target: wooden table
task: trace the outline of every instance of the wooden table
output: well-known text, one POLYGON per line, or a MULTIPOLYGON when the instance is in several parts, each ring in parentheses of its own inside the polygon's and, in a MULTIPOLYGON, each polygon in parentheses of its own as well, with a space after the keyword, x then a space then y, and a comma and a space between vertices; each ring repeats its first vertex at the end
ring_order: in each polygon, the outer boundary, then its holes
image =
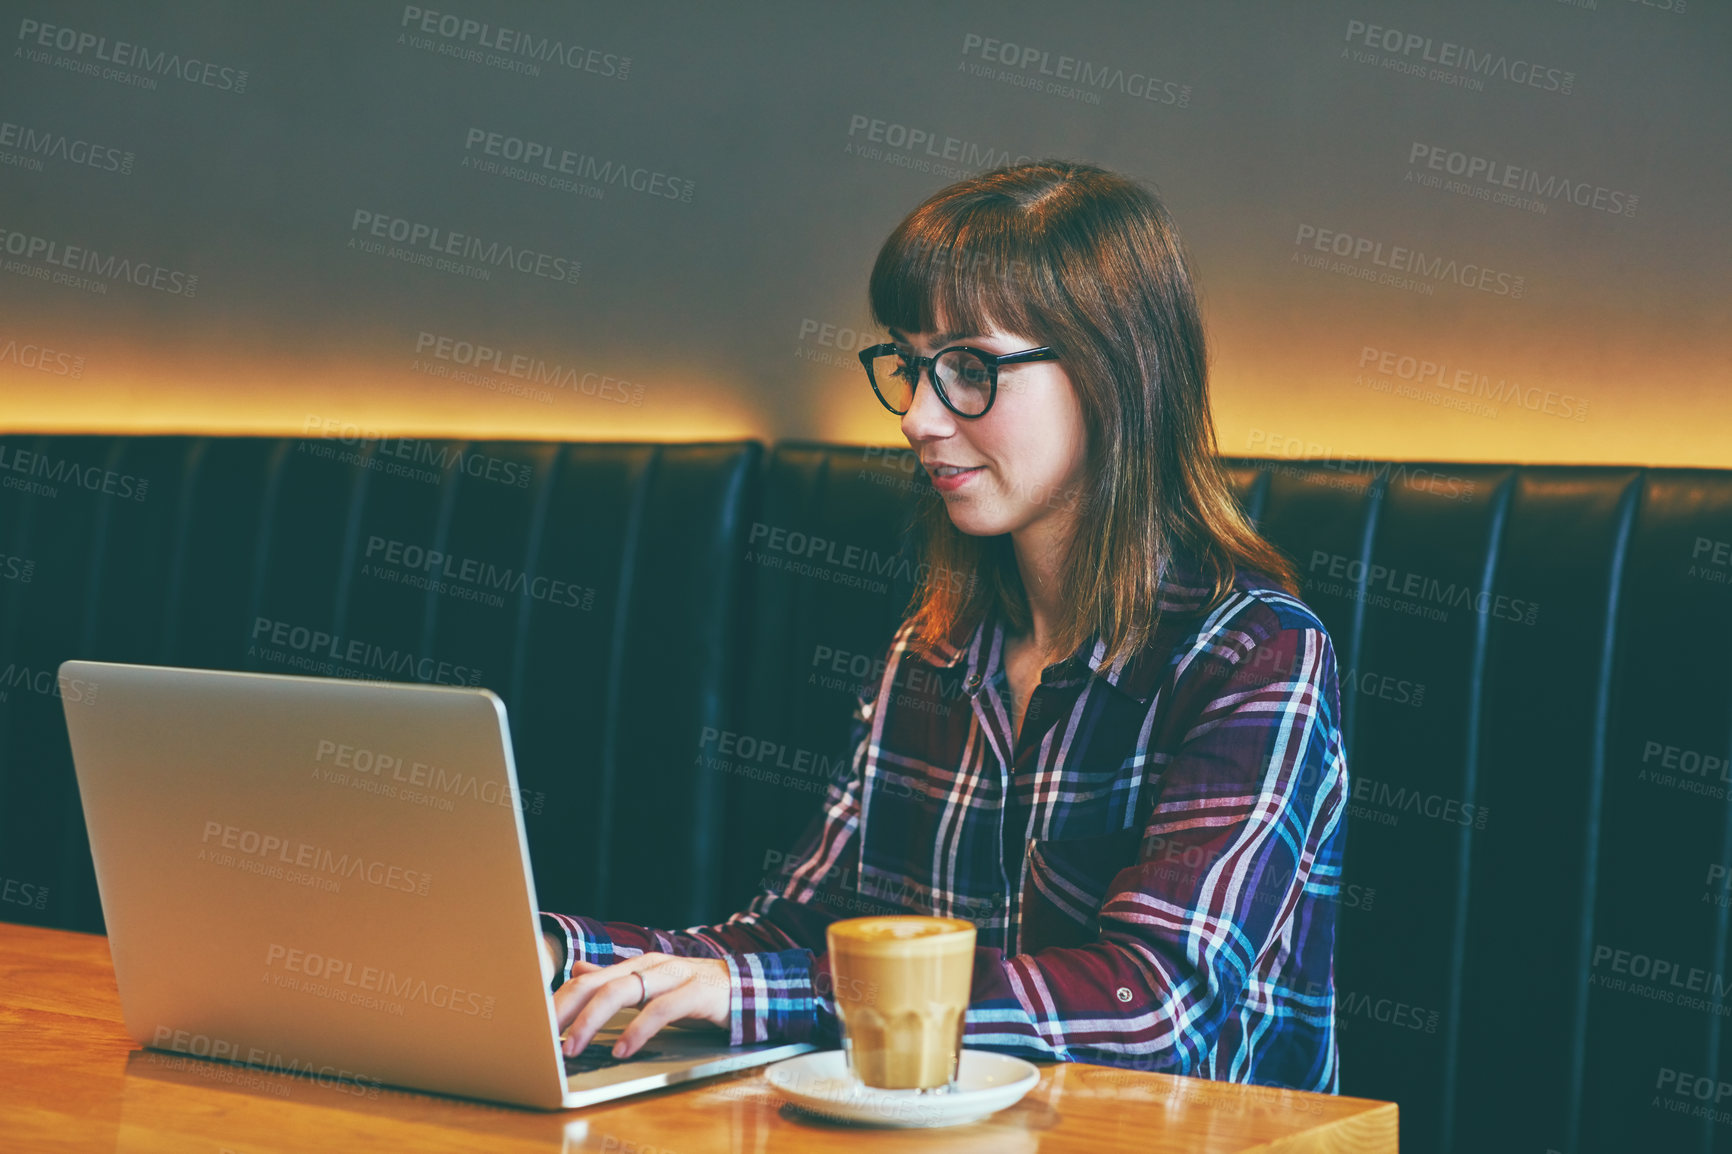
POLYGON ((541 1113, 410 1092, 367 1088, 138 1049, 125 1035, 107 942, 102 936, 0 924, 0 1147, 7 1151, 59 1150, 137 1152, 390 1151, 396 1153, 484 1150, 558 1152, 584 1150, 632 1154, 854 1150, 996 1154, 1123 1149, 1142 1152, 1321 1151, 1354 1154, 1397 1151, 1396 1104, 1074 1064, 1043 1066, 1040 1084, 1016 1105, 976 1124, 945 1129, 892 1131, 825 1124, 788 1109, 756 1070, 575 1111, 541 1113))

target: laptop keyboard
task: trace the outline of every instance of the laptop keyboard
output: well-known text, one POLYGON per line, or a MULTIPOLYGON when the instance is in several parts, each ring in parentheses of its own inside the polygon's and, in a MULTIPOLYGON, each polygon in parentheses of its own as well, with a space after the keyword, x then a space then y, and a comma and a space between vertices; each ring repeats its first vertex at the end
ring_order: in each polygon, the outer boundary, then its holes
POLYGON ((660 1057, 660 1052, 652 1049, 643 1049, 624 1059, 614 1057, 612 1053, 613 1042, 592 1043, 577 1055, 563 1057, 566 1076, 588 1073, 641 1060, 654 1059, 660 1057))

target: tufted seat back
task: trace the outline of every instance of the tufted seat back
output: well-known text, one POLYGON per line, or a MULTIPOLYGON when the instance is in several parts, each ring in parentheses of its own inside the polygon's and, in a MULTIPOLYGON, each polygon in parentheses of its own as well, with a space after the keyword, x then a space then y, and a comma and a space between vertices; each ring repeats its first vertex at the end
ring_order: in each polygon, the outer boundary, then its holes
MULTIPOLYGON (((850 693, 872 670, 913 591, 915 467, 909 453, 815 443, 619 444, 182 437, 37 436, 0 439, 0 918, 93 931, 102 923, 66 740, 56 666, 73 658, 488 686, 507 702, 542 905, 671 927, 714 919, 745 903, 811 814, 844 750, 850 693)), ((1407 1151, 1725 1149, 1732 1128, 1687 1109, 1732 1075, 1721 1033, 1732 1008, 1732 767, 1732 470, 1228 460, 1243 506, 1293 561, 1336 646, 1352 793, 1336 957, 1343 1093, 1399 1101, 1407 1151)))

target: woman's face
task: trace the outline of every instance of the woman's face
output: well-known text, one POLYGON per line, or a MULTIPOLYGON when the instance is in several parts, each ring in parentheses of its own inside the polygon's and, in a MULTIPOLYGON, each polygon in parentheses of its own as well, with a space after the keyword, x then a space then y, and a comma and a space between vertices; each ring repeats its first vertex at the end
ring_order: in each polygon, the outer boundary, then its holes
MULTIPOLYGON (((976 537, 1015 533, 1039 524, 1064 525, 1079 494, 1086 454, 1086 432, 1079 398, 1060 361, 1036 361, 1000 367, 996 397, 983 417, 959 418, 935 395, 928 369, 923 371, 900 427, 946 504, 951 520, 960 531, 976 537), (971 471, 948 478, 944 466, 957 466, 971 471)), ((930 357, 943 348, 962 343, 1002 356, 1040 346, 1040 341, 994 328, 980 333, 925 332, 908 333, 892 328, 888 335, 904 354, 930 357)))

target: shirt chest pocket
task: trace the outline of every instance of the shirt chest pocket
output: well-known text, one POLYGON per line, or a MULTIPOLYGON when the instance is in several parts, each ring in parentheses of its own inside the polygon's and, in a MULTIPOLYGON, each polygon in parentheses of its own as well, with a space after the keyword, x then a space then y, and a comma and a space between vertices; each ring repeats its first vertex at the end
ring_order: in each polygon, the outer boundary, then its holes
POLYGON ((1133 827, 1091 836, 1029 840, 1021 904, 1020 952, 1028 953, 1054 946, 1079 946, 1093 943, 1099 936, 1098 911, 1117 873, 1136 864, 1139 850, 1139 831, 1133 827))

